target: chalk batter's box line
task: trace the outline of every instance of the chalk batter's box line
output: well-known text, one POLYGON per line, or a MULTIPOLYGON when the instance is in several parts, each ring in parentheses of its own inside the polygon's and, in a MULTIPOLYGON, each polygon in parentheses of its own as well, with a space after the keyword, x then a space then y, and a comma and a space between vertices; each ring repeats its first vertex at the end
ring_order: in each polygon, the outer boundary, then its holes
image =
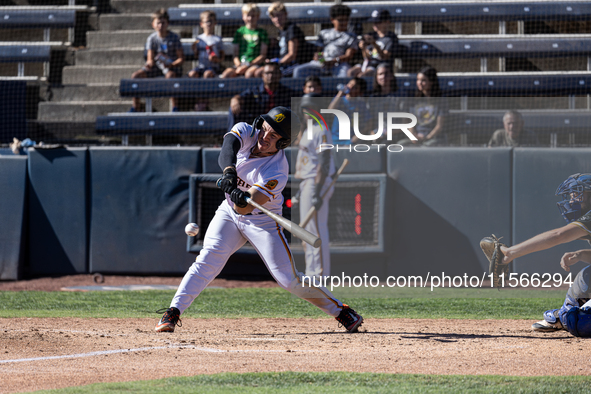
MULTIPOLYGON (((199 347, 192 345, 170 345, 172 346, 149 347, 129 349, 120 349, 105 351, 100 351, 67 355, 30 358, 4 360, 0 360, 0 364, 4 364, 24 362, 45 361, 50 360, 76 358, 81 358, 125 353, 149 351, 154 350, 160 350, 180 348, 191 349, 212 353, 284 353, 286 350, 268 350, 258 349, 228 350, 212 348, 199 347)), ((292 352, 302 353, 317 352, 317 350, 292 350, 292 352)))

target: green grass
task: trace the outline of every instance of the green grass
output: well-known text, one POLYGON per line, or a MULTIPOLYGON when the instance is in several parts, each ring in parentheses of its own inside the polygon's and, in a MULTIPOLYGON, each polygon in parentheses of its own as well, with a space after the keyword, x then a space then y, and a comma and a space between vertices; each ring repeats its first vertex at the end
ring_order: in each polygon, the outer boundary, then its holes
POLYGON ((213 375, 203 375, 147 381, 123 383, 106 383, 56 390, 44 391, 40 393, 152 393, 156 392, 187 393, 331 393, 337 392, 348 393, 452 393, 459 392, 482 393, 591 393, 591 378, 578 376, 558 377, 527 377, 444 375, 415 375, 337 372, 323 373, 308 373, 284 372, 282 373, 228 373, 213 375))
MULTIPOLYGON (((544 310, 560 307, 564 299, 564 290, 557 290, 542 292, 534 290, 479 290, 468 294, 465 289, 443 289, 438 293, 425 293, 422 288, 414 292, 409 289, 396 295, 376 297, 346 297, 347 291, 340 289, 336 294, 343 293, 342 301, 349 304, 366 318, 426 318, 483 319, 491 318, 518 319, 538 319, 544 310)), ((153 312, 170 304, 175 291, 125 291, 81 292, 0 292, 0 317, 36 317, 123 318, 156 317, 153 312)), ((324 317, 328 317, 310 304, 293 296, 285 290, 278 288, 241 288, 237 289, 206 289, 185 313, 183 317, 214 318, 223 318, 324 317)))

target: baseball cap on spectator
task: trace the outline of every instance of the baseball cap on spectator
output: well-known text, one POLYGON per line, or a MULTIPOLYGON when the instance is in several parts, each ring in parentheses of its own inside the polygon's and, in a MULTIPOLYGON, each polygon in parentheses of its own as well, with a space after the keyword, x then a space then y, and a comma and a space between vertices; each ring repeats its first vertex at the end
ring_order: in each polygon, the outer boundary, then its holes
POLYGON ((372 11, 371 16, 368 21, 368 22, 373 23, 379 23, 383 22, 390 21, 391 17, 389 11, 385 9, 379 9, 372 11))

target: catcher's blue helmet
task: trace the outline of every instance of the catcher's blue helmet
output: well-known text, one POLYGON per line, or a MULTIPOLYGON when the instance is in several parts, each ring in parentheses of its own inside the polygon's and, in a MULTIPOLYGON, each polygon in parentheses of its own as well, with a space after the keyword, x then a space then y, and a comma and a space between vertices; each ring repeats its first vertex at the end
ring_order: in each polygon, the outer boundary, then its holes
POLYGON ((586 212, 583 212, 581 204, 584 199, 584 192, 591 191, 591 174, 582 174, 578 173, 570 176, 563 182, 559 186, 555 194, 561 196, 562 200, 557 203, 561 214, 568 223, 578 219, 586 212))

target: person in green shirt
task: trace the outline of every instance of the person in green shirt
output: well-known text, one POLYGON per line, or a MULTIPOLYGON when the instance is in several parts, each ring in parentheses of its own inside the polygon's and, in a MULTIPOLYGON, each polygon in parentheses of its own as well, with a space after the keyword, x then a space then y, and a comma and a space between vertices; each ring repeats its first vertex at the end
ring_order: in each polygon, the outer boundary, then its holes
POLYGON ((255 3, 247 3, 242 8, 242 17, 245 25, 237 29, 233 42, 236 54, 233 59, 234 66, 225 70, 220 77, 223 78, 232 78, 243 75, 247 78, 253 77, 256 70, 264 64, 267 57, 267 53, 269 41, 268 35, 266 30, 257 27, 260 16, 260 10, 255 3))

